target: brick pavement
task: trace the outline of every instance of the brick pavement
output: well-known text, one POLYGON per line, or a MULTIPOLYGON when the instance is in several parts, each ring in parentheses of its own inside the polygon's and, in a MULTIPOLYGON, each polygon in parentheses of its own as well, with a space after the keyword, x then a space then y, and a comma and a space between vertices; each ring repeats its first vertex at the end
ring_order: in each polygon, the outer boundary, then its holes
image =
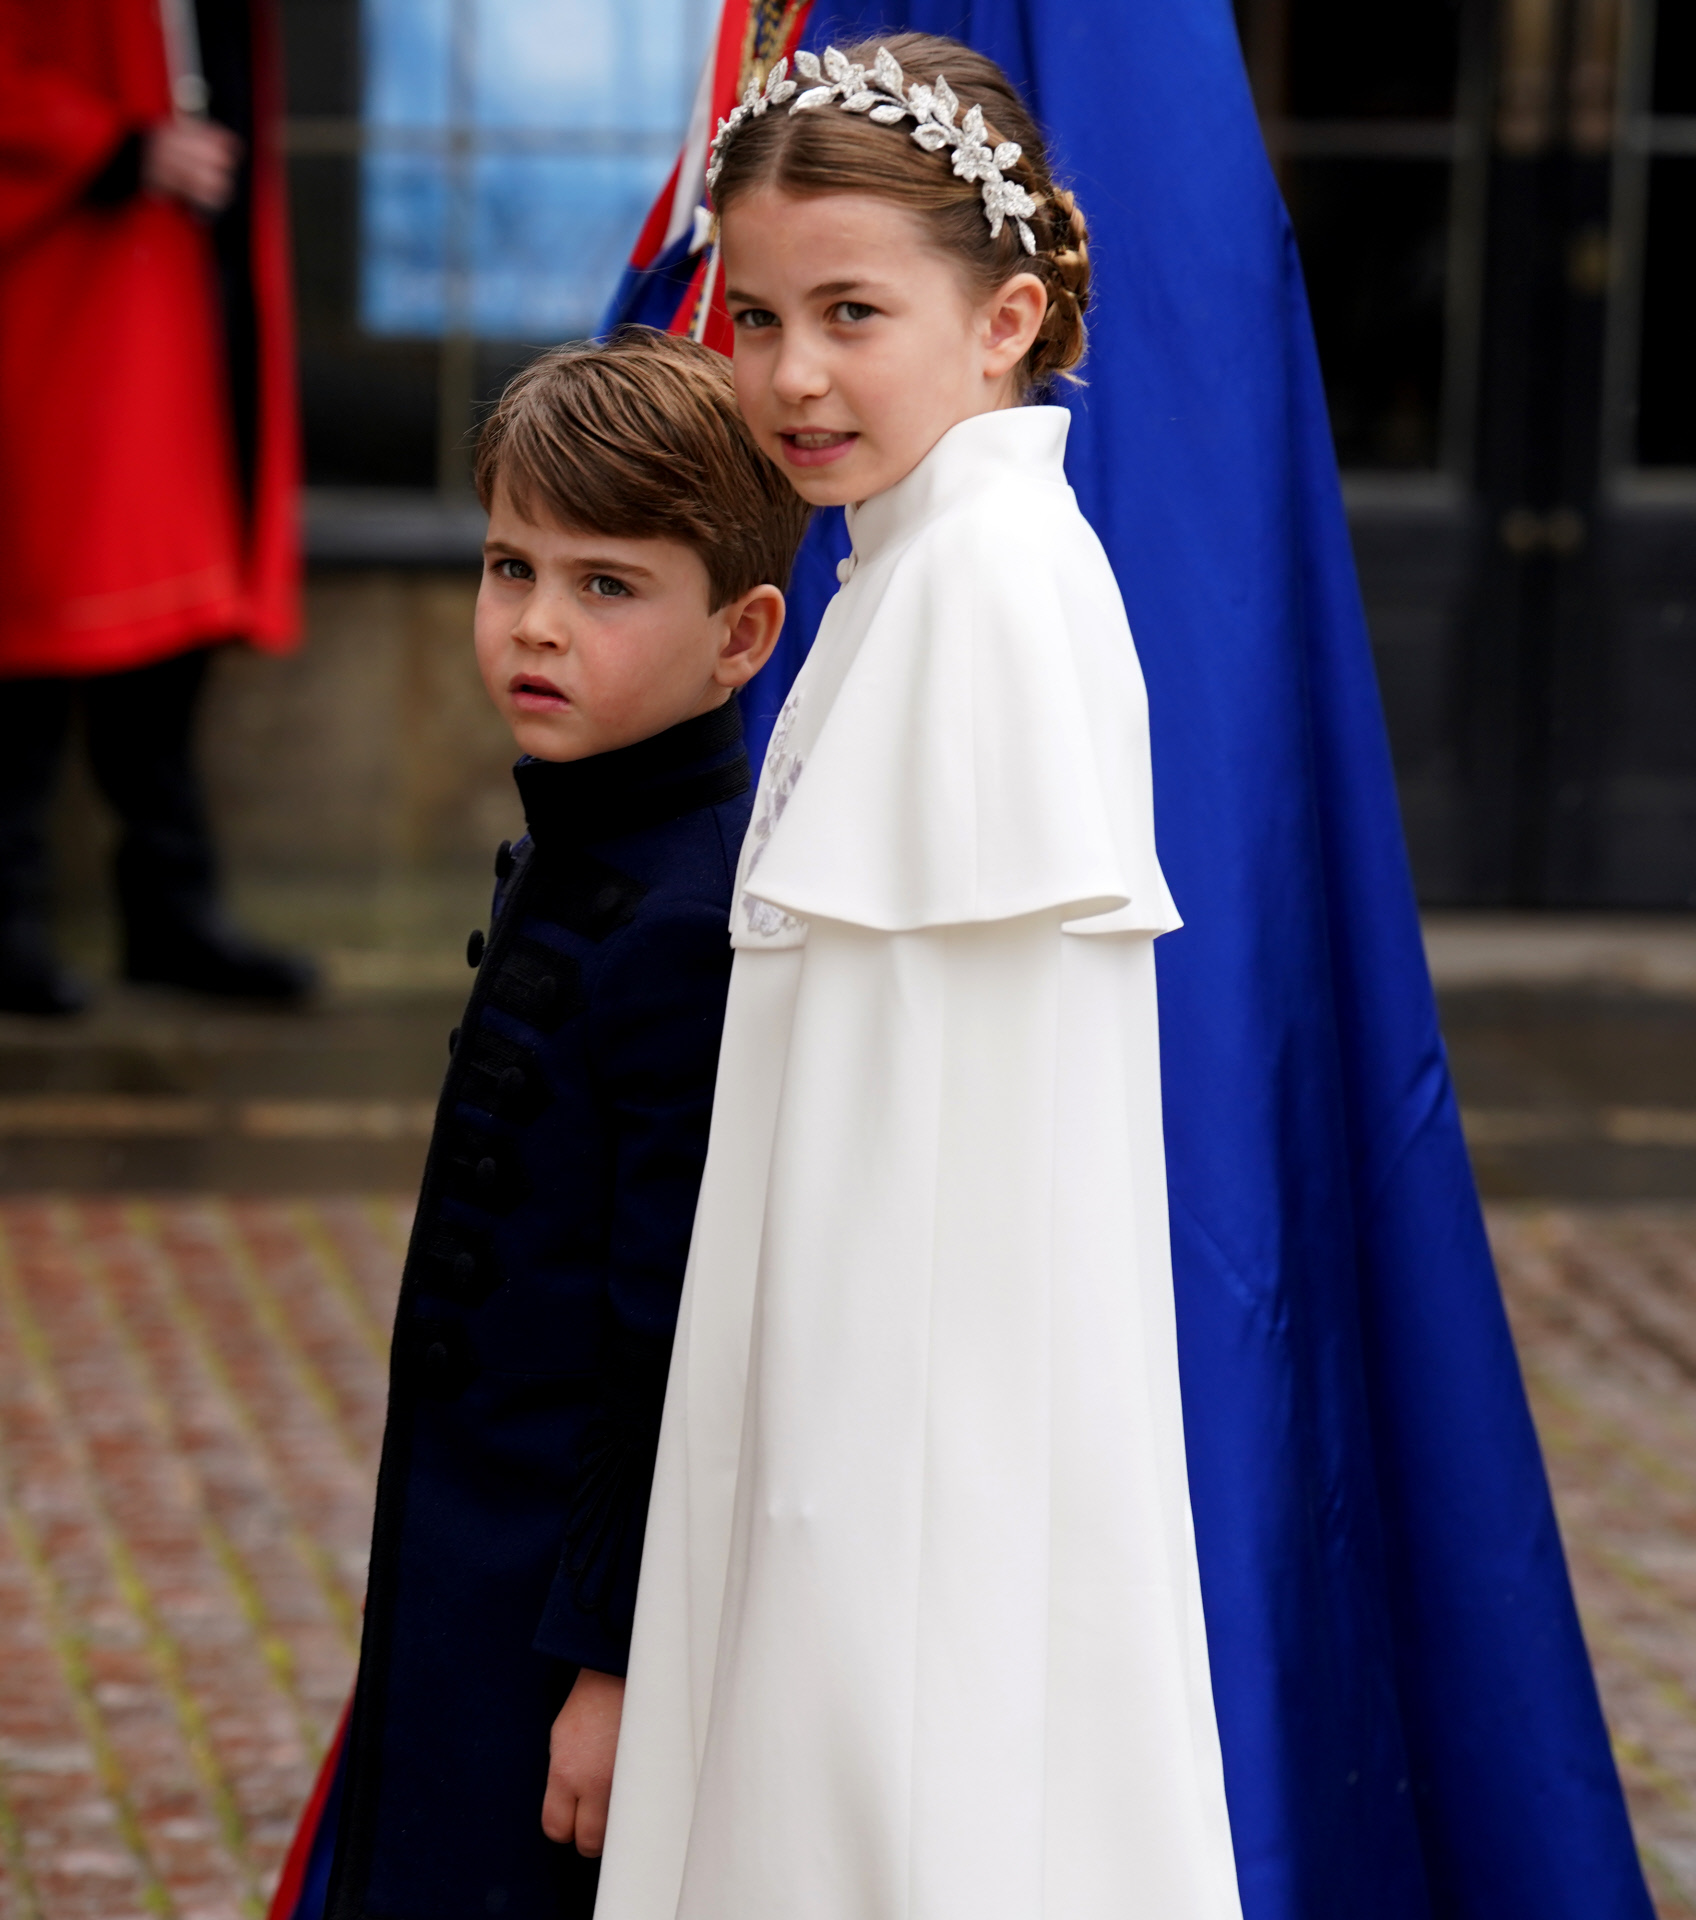
POLYGON ((1561 1517, 1574 1582, 1641 1847, 1662 1920, 1696 1920, 1696 1207, 1648 1205, 1590 1209, 1525 1205, 1491 1209, 1492 1230, 1510 1314, 1561 1517))
MULTIPOLYGON (((382 1359, 408 1209, 395 1199, 253 1200, 10 1199, 0 1204, 0 1913, 7 1920, 230 1920, 260 1911, 351 1676, 383 1395, 382 1359)), ((1491 1222, 1610 1720, 1662 1920, 1696 1920, 1696 1207, 1495 1208, 1491 1222)))
POLYGON ((143 1914, 224 1920, 260 1911, 350 1680, 384 1397, 382 1362, 406 1214, 395 1201, 283 1202, 10 1201, 0 1212, 0 1878, 0 1912, 35 1920, 126 1920, 143 1914))

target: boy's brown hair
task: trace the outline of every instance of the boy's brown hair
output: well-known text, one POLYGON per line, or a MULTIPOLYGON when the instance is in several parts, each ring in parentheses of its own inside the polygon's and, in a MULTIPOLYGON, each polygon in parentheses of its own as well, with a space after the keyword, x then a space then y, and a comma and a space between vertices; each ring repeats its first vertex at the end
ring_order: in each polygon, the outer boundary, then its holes
POLYGON ((688 339, 640 327, 624 327, 604 342, 575 343, 546 351, 513 379, 480 430, 473 469, 479 497, 487 510, 499 484, 526 519, 544 513, 569 527, 615 537, 671 539, 696 551, 707 572, 711 612, 763 583, 785 588, 810 510, 752 439, 736 406, 730 366, 725 357, 688 339))

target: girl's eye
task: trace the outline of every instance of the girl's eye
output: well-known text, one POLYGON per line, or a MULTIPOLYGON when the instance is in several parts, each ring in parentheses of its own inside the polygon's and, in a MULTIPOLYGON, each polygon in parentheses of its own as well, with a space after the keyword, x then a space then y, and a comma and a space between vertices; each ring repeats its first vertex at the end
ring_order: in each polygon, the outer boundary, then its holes
POLYGON ((857 324, 874 315, 877 310, 865 302, 845 301, 837 304, 834 310, 834 316, 838 321, 849 324, 857 324))
POLYGON ((613 576, 602 574, 591 577, 587 584, 592 596, 605 598, 628 597, 630 589, 624 583, 613 576))
POLYGON ((746 330, 762 330, 774 327, 778 324, 776 316, 770 310, 755 308, 747 308, 737 311, 733 317, 733 324, 737 327, 746 330))

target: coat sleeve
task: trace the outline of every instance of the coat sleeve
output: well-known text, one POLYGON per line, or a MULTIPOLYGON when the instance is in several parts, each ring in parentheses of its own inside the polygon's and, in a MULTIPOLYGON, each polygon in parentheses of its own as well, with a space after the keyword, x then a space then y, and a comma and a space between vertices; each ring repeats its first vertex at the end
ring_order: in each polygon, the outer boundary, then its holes
POLYGON ((44 222, 77 203, 133 130, 115 103, 80 82, 75 75, 32 54, 22 10, 36 0, 0 0, 0 250, 14 244, 44 222))
POLYGON ((644 1529, 671 1349, 706 1150, 731 956, 723 908, 700 903, 630 928, 604 968, 589 1010, 592 1062, 613 1139, 613 1188, 600 1377, 600 1409, 583 1449, 561 1560, 535 1641, 538 1650, 579 1665, 622 1674, 626 1666, 644 1529))

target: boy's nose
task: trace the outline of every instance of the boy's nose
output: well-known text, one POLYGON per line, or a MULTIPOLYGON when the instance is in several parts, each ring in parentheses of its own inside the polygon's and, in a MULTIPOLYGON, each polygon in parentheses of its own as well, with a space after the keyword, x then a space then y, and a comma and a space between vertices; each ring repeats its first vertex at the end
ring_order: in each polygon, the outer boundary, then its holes
POLYGON ((556 617, 550 618, 547 610, 533 607, 526 609, 512 629, 512 640, 527 651, 559 652, 567 650, 570 644, 569 628, 563 620, 556 617))
POLYGON ((511 631, 513 640, 522 647, 547 651, 562 651, 569 648, 571 639, 569 609, 558 597, 542 591, 528 596, 511 631))

